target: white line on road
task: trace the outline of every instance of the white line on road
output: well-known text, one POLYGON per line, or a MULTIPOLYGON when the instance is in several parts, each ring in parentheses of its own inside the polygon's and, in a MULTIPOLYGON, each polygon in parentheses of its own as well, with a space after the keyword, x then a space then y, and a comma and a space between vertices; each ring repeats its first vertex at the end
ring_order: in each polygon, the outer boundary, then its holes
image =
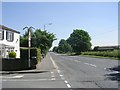
POLYGON ((13 78, 21 78, 25 76, 23 75, 20 75, 12 77, 13 78))
POLYGON ((54 78, 50 79, 53 80, 57 80, 54 78))
POLYGON ((60 74, 59 76, 62 77, 64 76, 60 74))
MULTIPOLYGON (((61 72, 58 68, 57 64, 56 64, 50 55, 49 55, 54 67, 56 68, 58 73, 62 80, 65 80, 65 81, 64 81, 68 88, 71 88, 70 84, 67 82, 69 81, 66 81, 64 77, 61 73, 60 75, 61 72)), ((55 78, 52 78, 53 81, 55 78)))
POLYGON ((66 84, 68 88, 71 88, 70 84, 66 84))
POLYGON ((12 78, 10 79, 15 78, 21 78, 25 76, 23 75, 19 75, 15 76, 9 76, 11 77, 6 76, 2 76, 2 78, 7 78, 5 79, 9 78, 8 79, 12 78))
POLYGON ((91 66, 96 67, 98 66, 91 64, 90 63, 91 66))
POLYGON ((50 58, 51 62, 52 60, 53 65, 57 70, 58 68, 58 67, 50 55, 49 54, 50 58))
POLYGON ((56 71, 59 73, 62 71, 58 70, 56 71))
POLYGON ((54 72, 51 72, 52 75, 54 72))
POLYGON ((22 82, 23 81, 27 81, 25 82, 29 81, 27 82, 34 81, 46 81, 57 80, 54 78, 50 79, 13 79, 5 80, 7 79, 2 79, 2 81, 16 81, 14 82, 21 81, 22 82))
POLYGON ((51 77, 52 79, 50 80, 56 80, 55 77, 54 72, 51 72, 51 77))
POLYGON ((85 63, 83 64, 89 65, 89 63, 85 63))
POLYGON ((65 80, 64 82, 67 83, 69 82, 65 80))
POLYGON ((87 63, 85 63, 83 64, 89 65, 94 67, 98 67, 96 65, 87 63))

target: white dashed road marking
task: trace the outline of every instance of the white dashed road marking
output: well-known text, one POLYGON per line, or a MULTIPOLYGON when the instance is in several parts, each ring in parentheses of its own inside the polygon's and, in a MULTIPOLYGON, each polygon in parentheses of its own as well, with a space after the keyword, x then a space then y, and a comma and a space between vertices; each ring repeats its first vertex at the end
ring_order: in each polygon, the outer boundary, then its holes
MULTIPOLYGON (((68 81, 65 80, 64 76, 61 74, 61 71, 58 68, 57 64, 54 61, 51 56, 49 55, 50 56, 50 59, 52 61, 53 65, 57 69, 57 71, 62 80, 64 80, 65 84, 67 85, 68 88, 71 88, 71 85, 68 83, 68 81)), ((52 77, 52 80, 55 80, 55 78, 53 77, 54 76, 53 74, 54 74, 54 72, 51 72, 51 77, 52 77), (53 75, 53 76, 52 75, 53 75)))
POLYGON ((90 66, 97 67, 96 65, 87 63, 83 63, 90 66))
POLYGON ((60 73, 60 70, 57 70, 58 73, 60 73))
POLYGON ((68 88, 71 88, 70 84, 66 84, 68 88))
POLYGON ((59 76, 62 77, 64 76, 60 74, 59 76))
POLYGON ((52 75, 54 72, 51 72, 52 75))
POLYGON ((54 78, 50 79, 53 80, 57 80, 54 78))
POLYGON ((65 80, 64 82, 67 83, 69 82, 65 80))
POLYGON ((12 77, 8 76, 10 77, 6 76, 2 76, 2 78, 4 78, 8 79, 6 78, 10 79, 17 78, 21 78, 25 76, 23 75, 19 75, 15 76, 10 76, 12 77))

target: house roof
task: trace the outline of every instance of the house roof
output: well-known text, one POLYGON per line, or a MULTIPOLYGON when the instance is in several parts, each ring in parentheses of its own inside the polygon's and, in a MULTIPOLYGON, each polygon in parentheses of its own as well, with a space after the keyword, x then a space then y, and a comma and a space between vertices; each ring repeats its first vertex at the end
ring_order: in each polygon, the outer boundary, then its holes
POLYGON ((20 34, 21 33, 17 31, 7 27, 3 25, 0 25, 0 29, 6 30, 18 33, 20 34))

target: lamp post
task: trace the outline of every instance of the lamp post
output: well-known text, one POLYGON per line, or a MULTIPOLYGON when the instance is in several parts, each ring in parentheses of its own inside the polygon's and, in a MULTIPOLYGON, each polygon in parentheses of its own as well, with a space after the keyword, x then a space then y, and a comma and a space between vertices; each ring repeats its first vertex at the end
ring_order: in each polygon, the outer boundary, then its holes
POLYGON ((26 29, 27 29, 28 33, 28 48, 29 46, 28 53, 28 66, 30 69, 31 64, 30 63, 30 53, 31 41, 31 33, 32 29, 36 29, 32 27, 32 26, 30 27, 24 27, 23 30, 26 29))
POLYGON ((52 25, 52 23, 49 23, 44 25, 44 29, 45 31, 46 25, 52 25))

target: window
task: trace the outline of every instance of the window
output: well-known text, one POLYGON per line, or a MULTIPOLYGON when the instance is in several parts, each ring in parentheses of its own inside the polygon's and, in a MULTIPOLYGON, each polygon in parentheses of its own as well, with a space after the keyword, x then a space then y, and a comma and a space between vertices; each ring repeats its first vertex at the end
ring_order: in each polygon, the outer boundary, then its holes
POLYGON ((12 42, 14 39, 14 33, 9 31, 7 31, 6 34, 6 40, 12 42))
POLYGON ((4 31, 2 30, 0 30, 0 40, 3 40, 4 38, 4 31))

